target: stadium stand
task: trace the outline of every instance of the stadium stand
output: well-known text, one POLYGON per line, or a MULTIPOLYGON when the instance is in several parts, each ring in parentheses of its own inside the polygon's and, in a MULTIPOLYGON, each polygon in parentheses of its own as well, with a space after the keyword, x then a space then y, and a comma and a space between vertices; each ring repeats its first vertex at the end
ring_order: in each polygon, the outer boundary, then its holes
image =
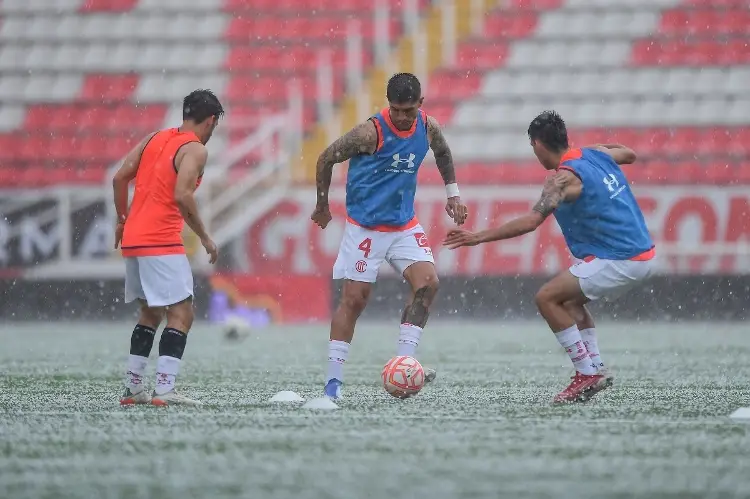
MULTIPOLYGON (((576 145, 614 139, 635 146, 645 165, 632 174, 639 182, 750 182, 750 6, 742 0, 511 0, 488 12, 482 35, 460 39, 456 64, 432 71, 425 109, 445 123, 454 154, 462 165, 461 181, 535 182, 545 173, 534 167, 525 132, 528 121, 542 109, 555 108, 567 119, 576 145)), ((218 150, 250 134, 259 118, 286 105, 286 80, 297 79, 303 91, 306 130, 315 123, 317 49, 330 47, 334 68, 344 67, 347 19, 361 15, 363 38, 373 37, 371 0, 106 0, 4 0, 0 6, 0 186, 38 186, 63 183, 99 183, 108 168, 148 131, 177 122, 181 110, 177 99, 195 87, 214 88, 228 105, 228 117, 209 147, 218 150)), ((333 98, 340 103, 345 96, 342 71, 337 71, 333 98)), ((403 31, 396 7, 389 22, 394 36, 403 31)), ((368 68, 373 56, 366 50, 363 63, 368 68)), ((439 181, 433 170, 425 174, 428 180, 439 181)))
POLYGON ((542 176, 543 172, 528 172, 533 157, 524 132, 529 120, 544 108, 556 108, 568 122, 574 142, 579 145, 614 140, 633 145, 646 165, 632 174, 640 182, 729 182, 750 180, 750 86, 750 7, 743 1, 622 0, 615 3, 589 0, 562 1, 515 1, 511 7, 492 11, 487 20, 484 36, 462 42, 458 65, 438 71, 431 88, 431 102, 438 101, 430 110, 449 125, 448 135, 456 156, 466 163, 461 177, 480 181, 521 182, 542 176))
MULTIPOLYGON (((251 2, 230 0, 6 0, 0 3, 0 187, 29 187, 69 183, 101 183, 109 166, 121 158, 133 144, 152 130, 179 122, 179 98, 198 86, 215 90, 228 108, 227 123, 218 129, 208 149, 218 150, 250 134, 259 119, 286 106, 286 80, 298 80, 305 96, 304 119, 307 126, 315 120, 315 78, 316 50, 330 48, 334 67, 340 69, 344 63, 347 19, 362 15, 362 36, 371 39, 373 2, 366 0, 258 0, 251 2)), ((395 9, 389 27, 396 37, 402 25, 395 9)), ((335 81, 334 101, 341 95, 342 76, 335 81)), ((372 54, 366 50, 364 64, 367 68, 372 54)))

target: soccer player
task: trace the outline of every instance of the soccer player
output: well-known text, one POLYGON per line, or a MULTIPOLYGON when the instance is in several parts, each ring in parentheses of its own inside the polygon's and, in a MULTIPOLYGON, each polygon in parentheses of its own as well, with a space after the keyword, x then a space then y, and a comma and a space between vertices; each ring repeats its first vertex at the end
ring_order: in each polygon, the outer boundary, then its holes
POLYGON ((612 377, 604 368, 597 342, 594 322, 584 304, 597 299, 613 299, 650 277, 654 270, 655 250, 643 216, 620 165, 633 163, 637 157, 632 150, 620 144, 599 145, 578 149, 570 148, 565 123, 555 111, 545 111, 531 122, 528 133, 535 154, 544 168, 555 171, 545 183, 541 197, 530 213, 510 221, 497 228, 475 233, 460 229, 450 230, 443 244, 451 249, 512 238, 534 231, 551 213, 555 216, 571 253, 580 261, 545 284, 536 295, 536 303, 540 312, 569 356, 576 370, 572 383, 554 398, 555 403, 585 401, 612 384, 612 377))
POLYGON ((121 247, 126 266, 125 285, 125 302, 139 301, 140 316, 132 334, 124 393, 120 400, 121 405, 148 404, 163 406, 174 404, 198 405, 199 402, 178 394, 174 388, 189 331, 193 322, 193 277, 181 236, 184 221, 197 234, 212 263, 217 261, 218 249, 208 234, 198 213, 194 193, 201 181, 207 158, 206 145, 224 112, 223 106, 210 90, 196 90, 183 99, 183 122, 180 127, 158 131, 147 136, 128 154, 113 180, 114 201, 118 218, 115 237, 115 248, 121 247), (161 334, 156 372, 156 384, 152 397, 145 389, 143 379, 156 331, 166 316, 167 323, 161 334), (135 191, 132 203, 128 208, 128 184, 135 179, 135 191))
MULTIPOLYGON (((414 356, 427 320, 430 306, 438 290, 438 282, 432 252, 425 234, 415 215, 414 200, 417 184, 417 173, 429 148, 433 151, 437 166, 446 185, 448 215, 460 226, 467 218, 467 210, 459 195, 451 152, 437 121, 420 109, 423 102, 420 82, 413 74, 400 73, 393 76, 386 85, 389 107, 354 128, 329 146, 320 156, 317 163, 317 203, 311 219, 324 230, 331 219, 328 196, 334 164, 349 160, 346 193, 347 220, 345 230, 333 271, 333 279, 344 279, 340 303, 333 316, 331 325, 325 395, 336 400, 341 394, 343 364, 347 360, 356 322, 366 305, 381 264, 386 261, 409 282, 412 293, 402 315, 396 355, 414 356)), ((426 380, 433 381, 435 370, 426 370, 426 380)))

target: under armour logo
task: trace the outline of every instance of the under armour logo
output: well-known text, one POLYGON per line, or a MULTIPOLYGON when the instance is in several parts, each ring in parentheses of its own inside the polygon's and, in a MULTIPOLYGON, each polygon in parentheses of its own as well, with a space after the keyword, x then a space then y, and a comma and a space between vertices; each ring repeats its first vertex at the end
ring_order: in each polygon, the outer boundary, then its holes
POLYGON ((401 154, 397 153, 392 156, 394 161, 392 162, 391 167, 398 167, 400 163, 407 163, 407 168, 409 169, 414 168, 414 164, 415 154, 410 153, 408 159, 401 159, 400 155, 401 154))
POLYGON ((607 187, 610 192, 614 192, 616 187, 619 187, 619 182, 614 174, 609 174, 609 175, 603 178, 603 182, 607 187))

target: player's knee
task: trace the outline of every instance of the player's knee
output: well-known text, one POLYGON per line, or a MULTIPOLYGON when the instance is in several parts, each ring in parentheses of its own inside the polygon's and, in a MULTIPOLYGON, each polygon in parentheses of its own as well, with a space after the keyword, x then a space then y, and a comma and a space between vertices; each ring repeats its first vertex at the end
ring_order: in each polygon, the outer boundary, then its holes
POLYGON ((352 313, 359 314, 364 310, 369 299, 369 288, 362 288, 359 287, 355 288, 345 288, 341 297, 341 306, 352 313))
POLYGON ((432 273, 433 274, 425 274, 424 276, 420 276, 417 281, 412 284, 415 294, 418 293, 427 295, 431 297, 435 295, 439 289, 440 283, 438 278, 436 274, 432 273))
POLYGON ((535 296, 535 303, 538 309, 542 309, 550 304, 555 302, 555 298, 554 294, 550 289, 545 286, 538 291, 535 296))
POLYGON ((167 323, 167 327, 176 329, 185 333, 189 331, 192 326, 194 318, 194 312, 192 304, 192 297, 166 308, 167 323))

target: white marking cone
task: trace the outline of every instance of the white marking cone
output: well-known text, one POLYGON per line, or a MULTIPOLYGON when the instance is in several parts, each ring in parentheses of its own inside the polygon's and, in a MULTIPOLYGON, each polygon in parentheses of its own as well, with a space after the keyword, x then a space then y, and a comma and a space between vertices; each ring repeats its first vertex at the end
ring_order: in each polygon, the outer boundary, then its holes
POLYGON ((305 400, 299 395, 293 391, 280 391, 269 400, 269 402, 278 403, 289 403, 302 402, 305 400))
POLYGON ((305 403, 302 407, 303 409, 316 410, 334 410, 339 408, 337 404, 327 397, 318 398, 312 399, 305 403))
POLYGON ((750 407, 746 407, 744 408, 740 408, 733 412, 730 416, 731 419, 741 421, 750 421, 750 407))

